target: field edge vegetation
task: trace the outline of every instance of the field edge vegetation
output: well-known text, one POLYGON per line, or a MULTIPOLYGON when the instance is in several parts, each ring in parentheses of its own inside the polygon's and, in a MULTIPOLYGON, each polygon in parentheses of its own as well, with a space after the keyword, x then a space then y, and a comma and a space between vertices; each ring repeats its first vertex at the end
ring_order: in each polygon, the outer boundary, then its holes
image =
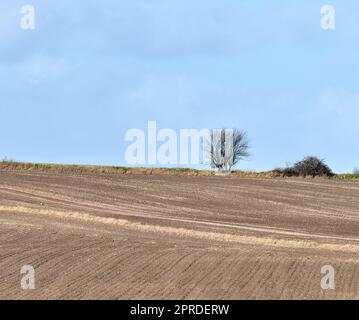
MULTIPOLYGON (((189 176, 215 176, 238 177, 276 178, 287 178, 276 170, 263 172, 235 170, 228 174, 219 173, 212 170, 202 170, 190 168, 161 168, 139 167, 112 166, 69 164, 38 163, 26 162, 20 162, 7 159, 0 161, 0 171, 34 171, 60 173, 91 174, 144 174, 148 175, 155 174, 180 175, 189 176)), ((348 174, 350 173, 345 173, 343 174, 337 174, 332 177, 316 177, 314 178, 329 179, 337 179, 349 181, 359 181, 359 173, 348 174)), ((312 177, 308 177, 305 179, 313 179, 312 177)), ((303 179, 303 177, 298 177, 298 179, 303 179)))

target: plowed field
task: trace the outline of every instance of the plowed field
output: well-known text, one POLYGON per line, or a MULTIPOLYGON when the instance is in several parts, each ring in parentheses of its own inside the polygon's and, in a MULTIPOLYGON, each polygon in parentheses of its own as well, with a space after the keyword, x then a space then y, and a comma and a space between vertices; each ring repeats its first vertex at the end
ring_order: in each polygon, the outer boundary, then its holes
POLYGON ((334 180, 188 176, 156 174, 60 174, 45 172, 0 171, 0 299, 283 299, 359 299, 359 183, 334 180), (24 291, 20 285, 21 277, 20 270, 23 265, 33 265, 36 275, 36 289, 24 291), (335 290, 321 289, 321 267, 328 264, 335 268, 335 290))

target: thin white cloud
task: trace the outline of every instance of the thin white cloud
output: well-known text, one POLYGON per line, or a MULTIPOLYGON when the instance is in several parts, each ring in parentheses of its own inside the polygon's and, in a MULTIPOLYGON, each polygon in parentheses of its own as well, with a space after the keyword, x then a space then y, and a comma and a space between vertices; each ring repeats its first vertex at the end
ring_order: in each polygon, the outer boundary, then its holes
POLYGON ((74 66, 69 63, 63 59, 59 59, 48 57, 50 56, 36 54, 32 56, 28 59, 14 65, 13 70, 17 73, 19 77, 28 82, 35 83, 46 82, 57 79, 62 76, 66 75, 71 71, 74 66))

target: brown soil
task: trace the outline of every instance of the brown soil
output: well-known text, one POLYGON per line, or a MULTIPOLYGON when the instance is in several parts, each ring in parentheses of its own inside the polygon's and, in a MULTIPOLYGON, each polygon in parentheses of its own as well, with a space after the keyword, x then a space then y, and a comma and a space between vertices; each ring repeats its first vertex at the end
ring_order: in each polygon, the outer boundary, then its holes
POLYGON ((285 179, 245 177, 229 177, 145 174, 78 173, 68 172, 6 170, 0 172, 0 299, 247 299, 359 299, 359 183, 335 180, 285 179), (22 291, 20 267, 31 264, 36 270, 36 290, 22 291), (331 264, 336 270, 335 290, 321 290, 321 266, 331 264))

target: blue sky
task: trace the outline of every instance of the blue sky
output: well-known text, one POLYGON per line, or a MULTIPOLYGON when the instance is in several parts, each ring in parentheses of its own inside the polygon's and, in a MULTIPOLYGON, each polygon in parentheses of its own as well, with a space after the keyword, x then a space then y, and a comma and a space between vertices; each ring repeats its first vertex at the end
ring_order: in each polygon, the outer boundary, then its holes
POLYGON ((124 140, 125 131, 132 128, 146 129, 148 120, 156 120, 159 128, 203 128, 236 127, 247 131, 251 139, 251 158, 239 165, 240 169, 268 170, 298 160, 307 155, 316 155, 322 158, 337 172, 351 172, 355 166, 359 166, 359 87, 359 2, 354 0, 341 1, 237 0, 130 0, 81 0, 35 1, 2 0, 0 6, 0 155, 22 161, 125 165, 124 155, 127 144, 124 140), (26 32, 20 28, 20 7, 26 4, 34 5, 36 12, 36 30, 26 32), (332 4, 336 10, 336 30, 325 31, 320 28, 321 5, 332 4))

